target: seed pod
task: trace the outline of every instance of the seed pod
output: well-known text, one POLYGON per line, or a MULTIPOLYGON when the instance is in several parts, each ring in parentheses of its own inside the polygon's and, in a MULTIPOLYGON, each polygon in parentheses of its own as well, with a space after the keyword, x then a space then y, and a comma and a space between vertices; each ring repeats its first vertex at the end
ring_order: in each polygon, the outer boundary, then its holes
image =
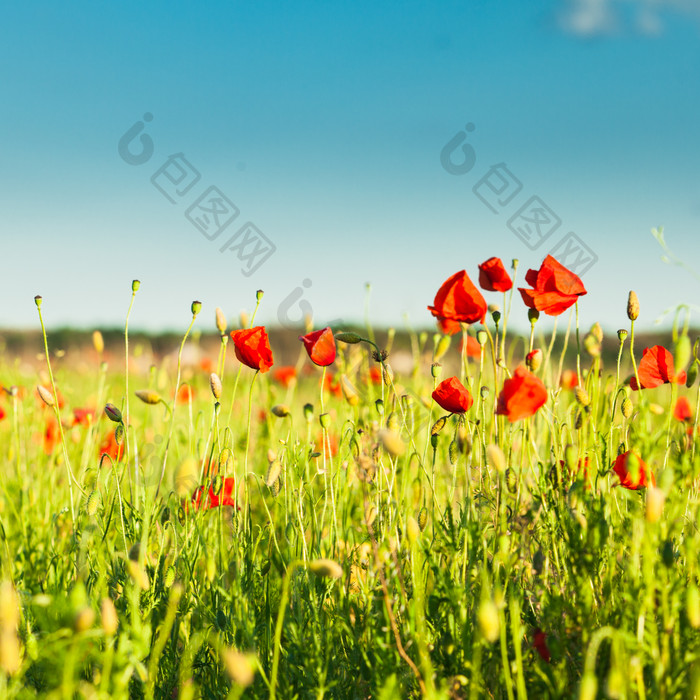
POLYGON ((529 308, 528 311, 528 321, 529 319, 531 325, 534 325, 539 318, 540 314, 539 310, 538 310, 534 308, 529 308))
POLYGON ((202 303, 199 301, 193 301, 191 305, 191 311, 193 315, 193 316, 197 316, 200 311, 201 311, 202 303))
POLYGON ((698 374, 698 368, 700 365, 700 363, 696 358, 689 367, 687 372, 686 387, 691 388, 694 384, 697 378, 698 374))
POLYGON ((633 407, 632 401, 629 397, 625 397, 622 402, 621 407, 621 411, 624 417, 628 418, 632 415, 633 407))
POLYGON ((382 399, 378 399, 375 401, 375 405, 378 415, 383 417, 384 413, 384 403, 382 399))
POLYGON ((485 346, 488 340, 488 335, 486 331, 484 330, 479 330, 476 335, 477 341, 482 348, 485 346))
POLYGON ((623 344, 628 335, 628 331, 625 329, 620 329, 617 332, 618 338, 621 342, 623 344))
POLYGON ((433 434, 432 436, 431 434, 430 441, 431 445, 434 450, 437 448, 438 442, 438 436, 437 434, 433 434))
POLYGON ((636 320, 639 315, 640 309, 638 297, 634 291, 630 291, 628 297, 627 312, 628 318, 632 321, 636 320))
POLYGON ((42 385, 37 385, 37 391, 41 399, 47 406, 52 407, 55 405, 54 397, 52 393, 42 385))
POLYGON ((149 390, 139 390, 134 393, 141 401, 149 405, 154 405, 158 404, 161 400, 160 396, 157 392, 149 390))
POLYGON ((272 496, 275 497, 280 493, 281 489, 281 479, 279 478, 275 481, 269 486, 272 496))
POLYGON ((490 394, 490 390, 488 386, 485 385, 480 387, 480 395, 482 399, 482 400, 486 400, 490 394))
POLYGON ((211 373, 209 380, 210 382, 210 387, 213 397, 218 400, 221 396, 222 392, 222 384, 221 380, 216 373, 211 373))
POLYGON ((218 466, 219 472, 225 474, 229 473, 232 467, 233 463, 233 455, 230 448, 226 447, 221 450, 219 455, 218 462, 218 466))
POLYGON ((313 405, 307 402, 303 407, 303 412, 305 419, 308 423, 312 422, 313 418, 314 410, 313 405))
POLYGON ((439 362, 435 362, 431 364, 431 376, 436 379, 437 379, 441 376, 442 372, 442 366, 439 362))
POLYGON ((382 374, 384 383, 387 387, 391 385, 393 380, 393 371, 388 364, 384 363, 382 366, 382 374))
POLYGON ((428 512, 425 506, 419 511, 417 521, 421 531, 424 531, 427 524, 428 518, 428 512))
POLYGON ((319 421, 321 426, 325 431, 329 428, 331 421, 330 414, 328 413, 324 413, 319 416, 319 421))
POLYGON ((94 516, 97 512, 99 508, 100 502, 100 495, 99 491, 95 488, 90 494, 87 500, 86 507, 86 511, 89 516, 94 516))

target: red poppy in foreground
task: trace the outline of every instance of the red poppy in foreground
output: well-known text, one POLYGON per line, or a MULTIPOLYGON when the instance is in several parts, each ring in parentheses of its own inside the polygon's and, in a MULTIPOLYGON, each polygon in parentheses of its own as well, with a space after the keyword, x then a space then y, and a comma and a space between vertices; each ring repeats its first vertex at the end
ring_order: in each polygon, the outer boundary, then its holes
POLYGON ((463 413, 469 410, 473 403, 473 399, 469 391, 464 386, 458 378, 453 376, 441 382, 432 393, 432 397, 439 406, 450 413, 463 413))
POLYGON ((294 366, 281 366, 273 370, 272 376, 274 380, 280 383, 283 387, 288 388, 291 383, 296 377, 296 370, 294 366))
POLYGON ((492 257, 479 265, 479 284, 484 290, 491 291, 506 292, 512 288, 513 283, 500 258, 496 257, 492 257))
POLYGON ((534 308, 551 316, 558 316, 575 303, 579 297, 587 293, 580 278, 561 264, 549 254, 543 262, 539 270, 529 269, 525 277, 526 281, 533 289, 519 288, 523 300, 528 308, 534 308))
POLYGON ((547 401, 547 391, 542 381, 524 367, 517 368, 512 378, 505 380, 503 388, 499 395, 496 414, 506 416, 511 423, 534 415, 547 401))
MULTIPOLYGON (((676 376, 674 368, 674 358, 668 350, 658 344, 650 348, 645 348, 637 372, 642 388, 654 388, 665 383, 686 383, 686 372, 682 371, 676 376)), ((639 389, 636 376, 630 379, 630 386, 634 391, 639 389)))
POLYGON ((636 490, 648 485, 647 478, 651 484, 655 485, 654 475, 649 468, 638 455, 630 450, 619 455, 618 456, 612 468, 620 480, 619 486, 632 490, 636 490))
POLYGON ((674 408, 674 417, 681 422, 692 422, 693 414, 691 406, 688 400, 685 396, 678 397, 678 399, 674 408))
POLYGON ((231 337, 234 343, 235 353, 239 361, 249 367, 264 373, 268 371, 273 364, 273 358, 266 330, 264 326, 259 326, 248 329, 244 329, 231 332, 231 337))
POLYGON ((303 342, 306 350, 312 362, 319 366, 327 366, 333 363, 336 357, 336 345, 331 328, 328 327, 299 337, 299 340, 303 342))
POLYGON ((459 323, 473 323, 479 321, 483 323, 487 309, 487 304, 480 292, 471 281, 465 270, 456 273, 443 283, 436 295, 433 305, 426 308, 437 318, 444 333, 452 334, 459 330, 459 323))
POLYGON ((578 376, 576 371, 569 369, 567 369, 562 372, 559 383, 562 388, 566 390, 573 390, 578 384, 578 376))
POLYGON ((219 494, 214 494, 213 485, 209 485, 208 494, 205 486, 199 486, 195 491, 192 497, 192 502, 197 509, 204 507, 209 509, 221 506, 236 506, 235 496, 234 492, 235 486, 235 481, 234 477, 228 477, 223 480, 221 489, 219 494), (207 496, 205 503, 201 503, 206 492, 207 496))

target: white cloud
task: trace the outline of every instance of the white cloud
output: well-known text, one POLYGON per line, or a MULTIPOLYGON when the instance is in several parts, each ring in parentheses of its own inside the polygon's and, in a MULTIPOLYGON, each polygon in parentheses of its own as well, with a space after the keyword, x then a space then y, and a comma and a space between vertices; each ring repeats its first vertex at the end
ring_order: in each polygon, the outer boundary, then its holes
POLYGON ((583 37, 593 37, 633 32, 648 35, 658 35, 664 31, 664 15, 675 14, 691 18, 700 24, 700 0, 563 0, 559 16, 559 24, 562 29, 572 34, 583 37))

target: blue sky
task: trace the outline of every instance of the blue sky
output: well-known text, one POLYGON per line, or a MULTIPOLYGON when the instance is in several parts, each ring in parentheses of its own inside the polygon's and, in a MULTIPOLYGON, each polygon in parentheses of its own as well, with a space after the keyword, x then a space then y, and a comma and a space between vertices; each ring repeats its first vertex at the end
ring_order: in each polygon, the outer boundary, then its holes
MULTIPOLYGON (((25 2, 3 7, 0 35, 2 177, 5 206, 0 327, 37 328, 34 294, 42 294, 46 324, 103 327, 123 324, 133 278, 142 280, 132 318, 132 326, 155 330, 186 327, 193 298, 204 302, 200 327, 213 328, 214 308, 220 305, 231 319, 254 305, 256 288, 266 291, 258 320, 291 324, 311 309, 317 324, 362 319, 368 282, 370 316, 376 324, 427 326, 432 321, 427 309, 443 279, 463 268, 476 280, 478 264, 493 255, 520 259, 519 280, 554 248, 568 250, 589 292, 580 303, 582 324, 598 320, 612 330, 626 324, 626 292, 635 288, 642 304, 641 324, 650 326, 668 308, 700 298, 700 279, 684 269, 664 263, 650 228, 663 224, 669 248, 700 273, 700 2, 620 0, 468 3, 383 2, 59 3, 25 2), (559 226, 524 242, 515 232, 530 201, 559 226), (462 144, 472 149, 473 167, 454 175, 441 166, 442 149, 460 134, 462 139, 449 162, 459 162, 462 144), (139 121, 143 127, 131 142, 124 136, 139 121), (204 208, 219 207, 218 223, 204 208), (141 160, 141 135, 150 145, 141 160), (232 239, 233 252, 219 250, 232 239)), ((525 317, 524 305, 515 297, 513 323, 525 317)))

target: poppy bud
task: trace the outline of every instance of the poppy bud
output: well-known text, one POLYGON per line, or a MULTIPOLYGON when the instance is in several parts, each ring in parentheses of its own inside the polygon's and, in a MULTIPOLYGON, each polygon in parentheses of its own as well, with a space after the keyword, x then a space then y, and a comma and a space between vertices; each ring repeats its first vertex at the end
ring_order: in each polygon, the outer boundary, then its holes
POLYGON ((438 441, 438 436, 437 434, 433 434, 430 438, 431 446, 435 451, 437 449, 438 441))
POLYGON ((175 583, 176 572, 175 568, 172 564, 171 566, 169 566, 164 575, 163 582, 165 588, 168 589, 175 583))
POLYGON ((440 336, 436 334, 438 338, 434 354, 434 358, 435 362, 439 361, 446 353, 449 348, 451 341, 451 336, 445 335, 440 336))
POLYGON ((107 403, 105 406, 104 411, 108 418, 112 421, 116 423, 122 422, 122 416, 121 412, 115 405, 111 403, 107 403))
POLYGON ((217 401, 221 396, 222 390, 222 383, 220 379, 216 373, 212 373, 210 376, 210 388, 214 397, 217 401))
POLYGON ((381 416, 385 415, 384 414, 384 403, 382 399, 378 399, 375 402, 375 406, 378 414, 381 416))
POLYGON ((541 349, 537 348, 528 353, 526 357, 526 365, 530 371, 535 372, 538 370, 542 363, 543 358, 543 354, 541 349))
POLYGON ((625 329, 619 329, 617 332, 618 338, 622 343, 624 342, 628 335, 628 331, 625 329))
POLYGON ((226 318, 221 308, 217 307, 215 311, 216 325, 217 329, 222 336, 226 334, 227 324, 226 318))
POLYGON ((590 356, 595 358, 600 357, 601 353, 601 344, 596 337, 591 332, 584 337, 584 348, 590 356))
POLYGON ((37 385, 37 391, 40 397, 45 404, 50 407, 53 407, 55 403, 54 399, 53 394, 41 385, 37 385))
POLYGON ((341 332, 336 334, 335 335, 335 339, 348 344, 355 344, 359 343, 364 339, 356 333, 352 332, 341 332))
POLYGON ((227 473, 233 462, 233 455, 230 448, 226 447, 221 450, 218 460, 219 472, 227 473))
POLYGON ((259 302, 261 301, 264 295, 264 291, 260 289, 259 288, 256 292, 256 301, 259 302))
POLYGON ((436 421, 433 425, 431 429, 431 435, 436 435, 440 433, 444 427, 447 421, 447 417, 443 416, 436 421))
POLYGON ((480 387, 480 395, 482 399, 482 400, 486 400, 488 397, 490 393, 490 388, 485 385, 480 387))
POLYGON ((477 621, 481 632, 483 636, 488 642, 493 643, 499 638, 500 624, 498 610, 496 604, 491 600, 484 600, 479 607, 477 614, 477 621))
POLYGON ((535 308, 529 308, 528 311, 528 320, 530 321, 531 325, 534 325, 539 318, 540 314, 539 310, 535 308))
POLYGON ((513 494, 517 492, 517 486, 518 480, 517 475, 513 469, 509 468, 506 471, 506 485, 509 492, 513 494))
POLYGON ((506 459, 504 454, 500 447, 494 444, 489 444, 486 448, 486 458, 489 465, 499 473, 504 473, 506 469, 506 459))
POLYGON ((139 290, 140 286, 140 281, 137 279, 136 279, 132 281, 132 292, 134 292, 134 293, 139 290))
POLYGON ((389 364, 382 364, 382 375, 385 386, 390 386, 393 380, 393 371, 389 364))
POLYGON ((265 482, 268 487, 271 487, 278 479, 280 475, 282 466, 280 460, 275 460, 270 463, 266 476, 265 482))
POLYGON ((408 516, 406 524, 406 531, 409 542, 412 545, 416 543, 420 537, 421 531, 420 527, 416 519, 411 516, 408 516))
POLYGON ((428 512, 425 506, 421 508, 418 514, 417 522, 421 531, 424 531, 427 524, 428 518, 428 512))
POLYGON ((491 315, 493 320, 496 325, 500 322, 501 316, 501 312, 498 310, 494 310, 491 315))
POLYGON ((320 577, 337 579, 341 577, 343 573, 342 567, 335 561, 328 559, 318 559, 313 561, 309 565, 309 569, 316 575, 320 577))
POLYGON ((93 490, 90 494, 87 500, 86 507, 86 511, 89 516, 93 516, 96 514, 100 504, 100 495, 98 490, 93 490))
POLYGON ((306 403, 303 407, 303 414, 308 424, 313 420, 314 409, 312 404, 306 403))
POLYGON ((598 343, 602 343, 603 339, 603 333, 602 328, 599 322, 593 324, 590 330, 591 335, 593 335, 598 342, 598 343))
POLYGON ((139 390, 134 393, 140 400, 149 405, 154 405, 158 404, 162 400, 158 393, 150 390, 139 390))
POLYGON ((698 370, 699 362, 696 358, 690 366, 687 372, 686 387, 691 388, 694 384, 696 380, 698 375, 698 370))
POLYGON ((92 335, 93 346, 97 353, 100 354, 104 351, 104 342, 102 334, 99 330, 95 330, 92 335))
POLYGON ((631 416, 633 409, 633 405, 631 400, 627 397, 622 401, 621 408, 622 413, 625 418, 629 418, 631 416))
POLYGON ((632 322, 638 318, 640 309, 638 297, 634 291, 630 291, 628 296, 627 313, 628 317, 632 322))
POLYGON ((319 416, 320 425, 325 431, 329 428, 331 420, 330 417, 329 413, 324 413, 319 416))
POLYGON ((674 368, 676 374, 680 374, 691 358, 692 351, 690 339, 687 334, 682 334, 677 340, 675 344, 674 355, 675 359, 674 368))
POLYGON ((285 405, 279 404, 272 407, 271 410, 272 414, 279 418, 283 418, 289 416, 290 414, 289 408, 285 405))
POLYGON ((576 400, 581 406, 586 407, 590 405, 590 398, 587 392, 581 387, 576 387, 574 391, 575 396, 576 400))
POLYGON ((453 439, 450 443, 448 450, 448 454, 449 460, 451 465, 453 465, 457 462, 459 451, 457 441, 453 439))

